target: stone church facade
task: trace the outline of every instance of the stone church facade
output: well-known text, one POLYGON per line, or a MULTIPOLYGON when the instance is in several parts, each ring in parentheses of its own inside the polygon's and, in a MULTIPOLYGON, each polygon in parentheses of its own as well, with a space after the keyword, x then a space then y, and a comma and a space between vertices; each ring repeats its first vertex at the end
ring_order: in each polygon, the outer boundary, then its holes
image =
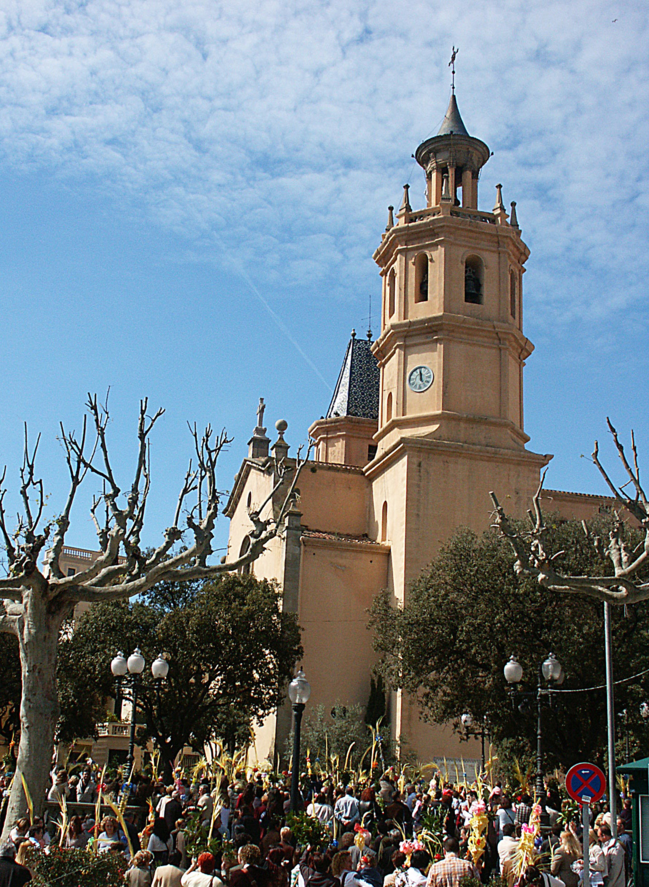
MULTIPOLYGON (((283 591, 284 609, 297 613, 303 630, 304 668, 313 690, 309 705, 367 703, 374 659, 367 611, 377 593, 386 587, 399 605, 407 599, 409 585, 459 526, 482 532, 490 523, 489 490, 495 490, 511 515, 524 515, 539 484, 540 472, 552 457, 530 451, 523 421, 523 368, 534 347, 523 332, 523 277, 529 253, 517 221, 515 203, 506 211, 498 184, 493 212, 478 210, 478 179, 490 155, 488 147, 466 131, 453 93, 440 131, 419 146, 415 155, 426 179, 427 206, 413 210, 407 185, 396 216, 390 207, 388 223, 374 254, 382 284, 381 332, 376 341, 352 335, 327 415, 310 425, 314 454, 299 476, 299 500, 289 514, 285 532, 252 567, 256 576, 277 579, 283 591)), ((228 559, 233 561, 242 551, 249 526, 248 512, 264 501, 274 487, 276 458, 291 460, 282 420, 273 446, 261 424, 255 429, 225 512, 231 520, 228 559)), ((390 699, 391 731, 420 760, 478 758, 474 745, 461 744, 448 726, 431 726, 420 721, 416 700, 397 693, 390 699)), ((546 490, 546 507, 567 517, 586 518, 610 501, 602 497, 546 490)), ((260 759, 282 754, 292 715, 287 704, 257 732, 257 754, 260 759)), ((269 507, 280 507, 281 489, 269 507)))

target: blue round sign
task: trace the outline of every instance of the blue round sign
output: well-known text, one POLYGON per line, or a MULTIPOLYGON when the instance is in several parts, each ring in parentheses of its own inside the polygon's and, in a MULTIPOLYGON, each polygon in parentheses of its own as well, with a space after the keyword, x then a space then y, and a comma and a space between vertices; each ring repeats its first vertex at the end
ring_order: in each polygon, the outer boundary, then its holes
POLYGON ((586 762, 582 762, 571 767, 566 776, 566 790, 572 799, 580 803, 595 803, 602 797, 606 789, 606 778, 604 773, 598 766, 586 762))

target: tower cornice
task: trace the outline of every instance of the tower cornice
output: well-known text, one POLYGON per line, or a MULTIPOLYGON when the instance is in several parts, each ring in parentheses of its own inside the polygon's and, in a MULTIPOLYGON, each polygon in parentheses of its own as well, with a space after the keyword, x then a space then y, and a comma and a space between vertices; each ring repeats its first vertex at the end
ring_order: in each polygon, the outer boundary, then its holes
POLYGON ((448 208, 434 207, 408 213, 393 227, 383 235, 383 239, 373 254, 374 260, 381 268, 383 274, 394 253, 401 248, 407 248, 428 241, 442 240, 451 236, 458 238, 465 232, 468 239, 474 242, 477 233, 488 240, 498 241, 504 238, 511 252, 515 254, 520 264, 524 264, 530 254, 530 250, 522 239, 519 230, 506 223, 499 222, 494 214, 472 209, 468 210, 460 207, 448 208))
POLYGON ((511 324, 448 313, 392 322, 375 342, 373 346, 373 351, 381 367, 389 359, 396 349, 407 341, 415 341, 420 335, 423 342, 439 338, 450 337, 460 340, 465 337, 468 342, 482 342, 498 347, 505 345, 515 352, 518 358, 524 361, 533 353, 534 345, 518 328, 511 324))

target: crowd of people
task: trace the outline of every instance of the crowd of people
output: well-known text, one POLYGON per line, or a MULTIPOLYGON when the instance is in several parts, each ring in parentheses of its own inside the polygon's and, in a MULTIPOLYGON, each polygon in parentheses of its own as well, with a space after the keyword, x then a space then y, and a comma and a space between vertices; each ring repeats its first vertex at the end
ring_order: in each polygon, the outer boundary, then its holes
MULTIPOLYGON (((71 815, 62 846, 118 855, 128 862, 125 880, 130 887, 395 887, 458 887, 466 876, 486 884, 495 874, 511 887, 580 887, 583 839, 579 825, 561 816, 562 802, 555 788, 533 801, 526 792, 512 800, 499 782, 489 788, 452 785, 438 775, 429 781, 404 782, 385 773, 381 779, 360 785, 336 785, 336 779, 306 779, 297 808, 319 822, 320 841, 301 844, 286 823, 291 800, 285 783, 271 783, 260 773, 218 779, 190 782, 178 768, 171 784, 141 777, 129 788, 131 804, 120 819, 110 814, 96 823, 91 807, 84 815, 71 815), (520 849, 535 815, 542 825, 537 831, 535 852, 542 863, 520 866, 520 849), (476 846, 472 831, 477 813, 482 817, 484 836, 476 846)), ((625 887, 630 873, 631 847, 630 801, 623 802, 617 825, 617 839, 611 837, 610 815, 603 809, 594 809, 589 852, 590 887, 625 887)), ((22 819, 14 824, 9 840, 0 849, 0 883, 19 887, 30 880, 29 851, 32 846, 45 852, 55 835, 52 821, 22 819)), ((118 779, 100 787, 96 769, 90 764, 72 778, 63 767, 53 770, 49 809, 61 802, 94 805, 98 794, 117 800, 125 788, 118 779)))

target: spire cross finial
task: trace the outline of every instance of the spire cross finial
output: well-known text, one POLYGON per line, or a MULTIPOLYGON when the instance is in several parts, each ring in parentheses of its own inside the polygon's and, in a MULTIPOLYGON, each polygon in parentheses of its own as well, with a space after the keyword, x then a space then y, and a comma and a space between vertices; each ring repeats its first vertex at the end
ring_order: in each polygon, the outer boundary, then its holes
POLYGON ((371 342, 372 336, 372 295, 370 292, 369 297, 369 305, 368 322, 368 326, 367 337, 371 342))
POLYGON ((459 49, 454 46, 453 45, 451 58, 448 66, 452 67, 452 91, 454 95, 455 89, 455 62, 459 49))

